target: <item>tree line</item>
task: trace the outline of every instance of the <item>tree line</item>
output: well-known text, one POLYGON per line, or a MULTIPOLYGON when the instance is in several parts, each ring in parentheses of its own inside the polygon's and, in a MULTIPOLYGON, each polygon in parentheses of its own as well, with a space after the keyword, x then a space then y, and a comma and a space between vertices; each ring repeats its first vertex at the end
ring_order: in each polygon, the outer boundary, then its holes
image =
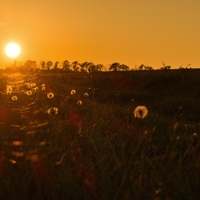
MULTIPOLYGON (((153 67, 146 65, 142 64, 137 67, 136 65, 132 70, 128 65, 124 64, 120 64, 119 62, 115 62, 109 65, 110 66, 105 66, 102 64, 95 64, 92 62, 82 62, 74 61, 70 63, 67 59, 61 62, 55 61, 57 62, 47 61, 40 61, 39 63, 33 60, 27 60, 24 62, 19 62, 15 61, 10 65, 6 67, 7 70, 15 68, 19 69, 23 71, 30 70, 50 71, 54 71, 73 72, 71 71, 78 72, 95 72, 110 71, 114 71, 114 72, 119 71, 123 71, 144 70, 154 70, 153 67)), ((162 67, 158 68, 161 70, 167 70, 171 69, 171 65, 165 65, 164 61, 163 63, 162 61, 162 67)), ((181 65, 179 69, 184 69, 181 65)), ((186 68, 187 70, 187 67, 191 65, 189 64, 186 68)))

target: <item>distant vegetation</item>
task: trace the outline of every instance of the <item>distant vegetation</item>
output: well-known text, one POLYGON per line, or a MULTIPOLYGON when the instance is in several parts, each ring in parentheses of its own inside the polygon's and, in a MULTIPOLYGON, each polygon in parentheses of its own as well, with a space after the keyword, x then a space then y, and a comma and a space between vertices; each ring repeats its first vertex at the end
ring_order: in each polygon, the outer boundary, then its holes
MULTIPOLYGON (((94 72, 111 71, 115 71, 113 72, 120 71, 126 71, 145 70, 154 70, 153 67, 146 65, 142 64, 133 68, 131 68, 127 65, 116 62, 113 63, 108 66, 104 66, 103 64, 95 64, 92 62, 86 62, 80 63, 76 61, 70 63, 67 59, 62 62, 42 61, 38 62, 32 60, 28 60, 24 62, 19 62, 15 61, 6 67, 6 71, 11 71, 15 69, 20 70, 26 72, 30 70, 37 71, 37 70, 44 71, 54 71, 73 72, 71 71, 78 72, 94 72)), ((168 70, 172 69, 170 65, 165 65, 164 61, 163 63, 162 61, 162 66, 158 69, 156 70, 168 70)), ((179 69, 189 69, 187 68, 191 65, 189 63, 189 65, 184 68, 185 67, 180 66, 179 69)))

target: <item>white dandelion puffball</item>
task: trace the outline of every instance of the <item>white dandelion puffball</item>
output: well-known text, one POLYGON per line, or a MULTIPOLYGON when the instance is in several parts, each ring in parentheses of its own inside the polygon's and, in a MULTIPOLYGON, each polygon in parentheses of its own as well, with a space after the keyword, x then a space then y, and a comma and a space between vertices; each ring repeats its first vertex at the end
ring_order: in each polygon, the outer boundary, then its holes
POLYGON ((134 111, 134 117, 136 118, 143 119, 147 116, 148 112, 148 108, 147 110, 146 106, 137 106, 134 111))
POLYGON ((58 113, 58 108, 54 107, 52 107, 48 109, 47 112, 49 115, 57 115, 58 113))
POLYGON ((88 97, 89 95, 86 91, 84 94, 85 97, 88 97))
POLYGON ((77 92, 75 90, 71 90, 70 94, 73 95, 77 92))
POLYGON ((82 101, 80 100, 78 100, 76 104, 78 105, 82 105, 82 101))
POLYGON ((50 99, 54 98, 54 93, 51 92, 47 94, 47 98, 50 99))
POLYGON ((32 91, 28 90, 30 91, 26 91, 26 95, 29 96, 33 95, 32 94, 32 91))
POLYGON ((17 101, 18 99, 18 97, 16 96, 12 96, 12 98, 11 98, 13 101, 17 101))

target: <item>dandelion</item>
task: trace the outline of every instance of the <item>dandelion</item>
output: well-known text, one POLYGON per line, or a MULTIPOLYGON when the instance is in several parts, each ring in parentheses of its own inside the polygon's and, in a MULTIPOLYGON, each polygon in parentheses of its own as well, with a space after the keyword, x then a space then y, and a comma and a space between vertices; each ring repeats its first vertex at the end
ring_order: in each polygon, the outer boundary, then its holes
POLYGON ((18 99, 18 97, 16 96, 12 96, 12 98, 11 98, 13 101, 17 101, 18 99))
POLYGON ((42 84, 41 87, 45 87, 45 84, 42 84))
POLYGON ((40 88, 36 87, 34 88, 33 89, 34 92, 38 90, 40 88))
POLYGON ((47 98, 51 99, 54 98, 54 94, 51 92, 47 94, 47 98))
POLYGON ((148 112, 148 108, 147 110, 146 106, 137 106, 134 111, 134 117, 136 118, 143 119, 147 116, 148 112))
POLYGON ((88 97, 89 95, 86 91, 84 94, 85 97, 88 97))
POLYGON ((30 90, 28 91, 26 91, 26 95, 29 96, 33 95, 32 94, 32 91, 30 90))
POLYGON ((43 87, 42 86, 42 90, 45 90, 47 88, 43 87))
POLYGON ((82 105, 82 101, 80 100, 79 100, 75 103, 78 105, 82 105))
POLYGON ((11 95, 12 92, 10 91, 6 91, 7 96, 8 95, 11 95))
POLYGON ((36 83, 31 83, 30 86, 32 88, 36 86, 36 83))
POLYGON ((36 83, 28 83, 26 84, 28 88, 32 88, 36 86, 36 83))
POLYGON ((8 85, 6 90, 6 94, 8 95, 12 95, 11 94, 13 90, 12 86, 10 86, 8 85))
POLYGON ((77 92, 75 90, 71 90, 70 94, 73 95, 77 92))
POLYGON ((52 107, 48 109, 47 112, 49 115, 54 115, 58 114, 58 108, 54 107, 52 107))

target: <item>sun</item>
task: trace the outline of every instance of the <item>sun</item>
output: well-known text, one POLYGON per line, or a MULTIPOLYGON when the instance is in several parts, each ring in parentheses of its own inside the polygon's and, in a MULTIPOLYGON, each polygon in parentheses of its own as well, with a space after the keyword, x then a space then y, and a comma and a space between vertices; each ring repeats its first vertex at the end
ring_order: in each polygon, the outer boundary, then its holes
POLYGON ((7 44, 5 48, 5 51, 6 55, 10 57, 11 58, 15 58, 19 55, 21 50, 19 45, 16 43, 12 42, 8 44, 7 44))

